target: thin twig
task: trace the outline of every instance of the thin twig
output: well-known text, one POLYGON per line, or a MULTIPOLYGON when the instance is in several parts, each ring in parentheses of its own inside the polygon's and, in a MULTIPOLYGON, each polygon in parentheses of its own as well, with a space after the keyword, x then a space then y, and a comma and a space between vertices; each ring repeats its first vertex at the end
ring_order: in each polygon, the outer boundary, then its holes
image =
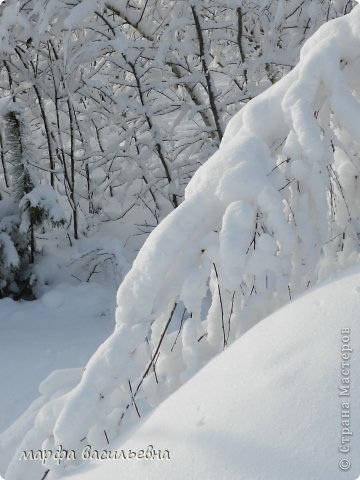
POLYGON ((50 471, 50 469, 47 469, 44 474, 42 478, 41 479, 41 480, 45 480, 45 479, 49 473, 50 471))
POLYGON ((230 332, 230 323, 233 312, 234 303, 234 299, 236 292, 237 291, 234 291, 232 296, 231 307, 231 308, 228 320, 228 332, 226 340, 226 343, 228 343, 230 332))
POLYGON ((175 340, 171 348, 171 352, 172 352, 177 342, 179 336, 181 332, 183 324, 186 311, 186 308, 184 308, 183 314, 181 320, 179 330, 177 333, 175 340))
POLYGON ((219 282, 219 278, 217 270, 215 263, 213 263, 214 268, 217 281, 219 297, 220 304, 221 310, 221 319, 223 335, 223 345, 225 349, 227 343, 226 340, 225 330, 224 321, 224 314, 222 298, 220 286, 219 282))
POLYGON ((136 403, 135 400, 133 393, 132 388, 130 381, 130 379, 128 382, 131 395, 132 402, 135 408, 139 418, 141 418, 141 416, 136 403))

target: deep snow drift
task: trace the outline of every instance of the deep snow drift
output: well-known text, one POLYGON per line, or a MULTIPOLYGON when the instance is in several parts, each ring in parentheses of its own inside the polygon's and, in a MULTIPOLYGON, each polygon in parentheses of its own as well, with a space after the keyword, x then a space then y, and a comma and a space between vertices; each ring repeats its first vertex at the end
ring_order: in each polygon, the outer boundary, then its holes
POLYGON ((132 435, 107 448, 111 451, 138 451, 152 444, 155 449, 169 450, 171 459, 132 459, 104 460, 100 466, 89 462, 67 480, 120 480, 182 480, 186 479, 227 480, 354 480, 360 473, 360 335, 359 313, 360 309, 360 266, 354 266, 337 279, 306 294, 267 318, 248 332, 206 366, 186 384, 159 406, 154 412, 132 435), (350 396, 340 396, 344 374, 341 370, 341 349, 347 350, 349 344, 353 350, 350 354, 350 396), (342 414, 350 402, 350 427, 341 424, 342 414), (350 439, 351 449, 350 453, 340 453, 343 429, 343 438, 350 439), (346 467, 346 459, 352 463, 350 470, 342 472, 338 465, 341 460, 346 467), (350 428, 354 436, 344 435, 345 428, 350 428), (350 329, 350 334, 342 333, 342 329, 350 329))

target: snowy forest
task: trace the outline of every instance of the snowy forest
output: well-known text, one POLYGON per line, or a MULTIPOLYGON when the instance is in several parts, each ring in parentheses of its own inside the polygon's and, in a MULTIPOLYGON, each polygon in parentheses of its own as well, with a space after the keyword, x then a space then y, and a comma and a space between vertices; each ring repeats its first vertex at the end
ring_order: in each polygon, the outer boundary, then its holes
POLYGON ((0 4, 0 386, 0 478, 11 480, 99 479, 154 480, 197 478, 208 480, 355 480, 360 474, 360 330, 357 314, 360 304, 360 6, 349 0, 3 0, 0 4))

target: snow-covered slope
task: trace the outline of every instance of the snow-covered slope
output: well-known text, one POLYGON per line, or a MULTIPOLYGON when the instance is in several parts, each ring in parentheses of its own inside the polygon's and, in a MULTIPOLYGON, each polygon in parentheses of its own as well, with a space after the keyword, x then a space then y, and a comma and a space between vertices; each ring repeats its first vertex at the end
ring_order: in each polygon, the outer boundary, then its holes
POLYGON ((346 271, 345 275, 301 297, 261 322, 208 364, 187 383, 158 407, 154 412, 132 435, 108 448, 112 451, 137 452, 152 444, 156 450, 169 450, 171 459, 127 459, 107 460, 96 466, 90 460, 67 480, 120 480, 182 480, 186 479, 217 480, 354 480, 360 473, 360 327, 359 319, 360 303, 360 268, 356 266, 346 271), (351 385, 350 396, 340 396, 343 377, 347 377, 347 368, 341 370, 342 348, 346 362, 348 345, 354 350, 350 354, 351 385), (351 427, 342 423, 342 412, 348 411, 347 402, 351 403, 350 412, 351 427), (339 452, 342 439, 350 439, 351 450, 348 454, 339 452), (348 471, 340 471, 340 461, 345 468, 348 460, 352 465, 348 471), (354 436, 343 434, 350 428, 354 436))

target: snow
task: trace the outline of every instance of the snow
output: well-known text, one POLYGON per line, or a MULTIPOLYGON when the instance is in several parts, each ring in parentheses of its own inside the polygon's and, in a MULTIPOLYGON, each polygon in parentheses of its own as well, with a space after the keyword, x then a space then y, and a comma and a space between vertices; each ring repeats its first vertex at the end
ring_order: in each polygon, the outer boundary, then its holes
MULTIPOLYGON (((56 194, 53 188, 48 185, 42 185, 32 189, 29 193, 24 195, 21 200, 19 204, 20 209, 25 212, 30 208, 38 208, 45 212, 44 213, 45 217, 54 224, 58 224, 65 221, 65 215, 63 211, 57 201, 56 194)), ((22 226, 19 228, 22 229, 22 226)), ((26 231, 26 228, 23 230, 26 231)))
MULTIPOLYGON (((152 231, 117 293, 116 329, 91 358, 84 369, 54 372, 40 386, 41 396, 2 437, 1 467, 8 480, 22 480, 25 469, 29 478, 42 477, 42 464, 18 462, 21 452, 37 446, 51 450, 62 444, 78 452, 84 441, 99 449, 123 432, 184 383, 209 360, 260 320, 327 274, 359 259, 354 219, 360 218, 360 207, 352 196, 347 202, 338 181, 339 174, 348 181, 347 193, 356 194, 354 174, 344 166, 357 151, 359 107, 352 77, 359 68, 359 60, 352 52, 360 44, 359 7, 350 14, 323 28, 304 47, 299 65, 288 76, 249 104, 230 122, 219 150, 198 170, 186 189, 184 202, 152 231), (338 144, 348 135, 342 157, 338 144), (334 238, 344 239, 329 246, 334 238), (184 326, 179 321, 183 309, 184 326)), ((209 366, 158 409, 167 423, 155 413, 139 430, 140 440, 151 441, 149 432, 165 430, 157 440, 176 454, 174 463, 165 461, 167 478, 191 476, 190 467, 196 465, 199 478, 224 478, 219 469, 228 464, 228 478, 239 478, 240 459, 243 478, 265 478, 264 467, 269 470, 281 451, 286 457, 280 471, 272 472, 273 478, 291 478, 312 473, 332 479, 328 439, 336 440, 323 414, 334 414, 335 401, 329 398, 335 379, 335 335, 328 333, 339 329, 345 305, 327 304, 327 292, 316 304, 299 304, 265 320, 209 366), (198 439, 196 425, 201 426, 201 434, 206 436, 206 448, 219 449, 214 436, 220 436, 227 447, 220 462, 216 454, 206 464, 198 462, 205 448, 198 439), (178 436, 165 433, 168 424, 176 432, 184 432, 185 445, 178 446, 178 436), (256 446, 262 461, 257 465, 248 442, 256 446), (314 443, 324 446, 316 460, 312 456, 314 443), (219 405, 226 400, 228 407, 217 416, 219 405), (299 320, 299 315, 308 309, 308 318, 299 320), (316 416, 320 417, 320 430, 315 431, 316 416), (184 467, 176 458, 189 459, 184 467), (186 408, 176 405, 178 395, 186 408), (302 414, 304 422, 296 424, 302 414)), ((34 353, 34 334, 42 325, 44 312, 51 312, 47 333, 56 332, 56 349, 74 335, 72 316, 100 318, 105 297, 60 286, 33 304, 29 314, 42 320, 23 327, 24 310, 15 311, 11 302, 2 304, 6 316, 22 315, 17 328, 29 333, 28 355, 41 378, 26 377, 33 385, 49 373, 40 348, 34 353)), ((89 239, 75 260, 93 262, 95 273, 100 254, 108 257, 101 262, 124 263, 123 249, 112 246, 106 238, 95 244, 89 239)), ((67 21, 71 29, 95 2, 90 0, 79 3, 67 21)), ((156 474, 144 462, 129 465, 129 478, 156 474)), ((27 199, 30 205, 42 205, 50 197, 36 192, 27 199)), ((63 467, 50 459, 44 466, 52 469, 49 477, 62 473, 63 467)), ((84 357, 75 362, 70 350, 68 367, 83 365, 84 357)), ((354 315, 348 312, 352 329, 356 331, 354 315)), ((14 337, 4 338, 9 347, 14 337)), ((25 355, 20 360, 31 365, 25 355)))
POLYGON ((115 291, 96 284, 82 284, 78 286, 61 284, 45 293, 37 300, 30 302, 16 302, 10 299, 0 300, 0 327, 1 335, 0 364, 4 366, 0 371, 0 383, 2 391, 0 398, 0 432, 8 427, 38 395, 37 389, 40 382, 56 368, 83 367, 91 353, 110 333, 113 327, 114 301, 115 291), (6 385, 6 395, 2 392, 6 385))
MULTIPOLYGON (((204 271, 217 260, 217 254, 212 252, 199 259, 195 253, 201 251, 199 239, 218 229, 222 217, 231 203, 242 201, 263 212, 262 227, 272 236, 278 247, 277 263, 272 256, 253 254, 248 264, 249 269, 242 274, 257 274, 256 288, 260 290, 269 269, 274 270, 289 284, 292 263, 300 263, 303 256, 311 281, 316 275, 316 266, 321 256, 321 243, 327 239, 327 216, 323 206, 326 196, 321 194, 326 180, 317 171, 323 171, 324 149, 318 124, 313 115, 313 103, 318 89, 325 80, 322 66, 327 64, 326 75, 337 74, 340 54, 346 54, 346 49, 335 48, 344 32, 344 25, 348 25, 348 43, 359 42, 355 29, 360 10, 355 9, 350 15, 332 22, 333 29, 320 29, 315 38, 324 48, 305 49, 308 55, 302 55, 302 63, 274 87, 248 104, 231 122, 221 147, 207 163, 197 171, 186 190, 185 201, 176 211, 169 215, 150 236, 135 261, 132 269, 119 289, 118 296, 117 322, 119 326, 112 339, 96 353, 82 379, 81 383, 71 395, 55 425, 58 441, 74 442, 69 425, 83 437, 97 409, 99 393, 111 391, 129 378, 131 373, 113 367, 120 363, 128 366, 128 358, 148 334, 151 322, 160 311, 169 312, 179 290, 185 293, 184 303, 188 306, 196 305, 195 298, 189 298, 189 285, 193 280, 193 264, 204 271), (301 187, 306 189, 301 197, 294 188, 289 194, 294 197, 300 196, 296 214, 305 221, 301 232, 288 222, 282 196, 271 183, 268 172, 276 166, 276 159, 272 158, 268 144, 278 141, 289 132, 287 147, 299 148, 303 153, 302 161, 310 167, 312 181, 301 187), (83 398, 94 395, 91 410, 81 409, 74 421, 74 411, 79 412, 83 398), (294 253, 299 259, 290 260, 294 253), (160 296, 163 310, 158 304, 160 296), (181 251, 181 263, 177 259, 181 251), (316 76, 312 74, 316 65, 316 76)), ((184 362, 193 372, 195 360, 188 361, 190 335, 183 336, 184 362)), ((235 280, 229 269, 229 260, 225 258, 224 266, 228 280, 226 286, 233 285, 235 280)), ((209 339, 216 310, 209 310, 208 325, 209 339)), ((226 213, 222 222, 225 231, 220 234, 220 245, 226 233, 226 213)), ((310 281, 304 274, 302 282, 310 281)), ((224 259, 224 247, 219 254, 224 259)), ((105 400, 101 408, 107 410, 105 400)), ((101 422, 107 421, 105 412, 101 422)), ((284 298, 289 295, 285 287, 284 298)), ((237 260, 242 261, 237 250, 237 260)), ((247 254, 246 247, 241 254, 247 254)), ((157 338, 151 338, 155 345, 157 338)))
POLYGON ((154 449, 169 450, 171 459, 122 459, 93 462, 87 460, 85 465, 66 478, 70 480, 97 480, 102 477, 109 480, 170 479, 199 478, 209 480, 301 480, 318 479, 324 480, 355 479, 360 472, 360 405, 360 358, 356 353, 360 347, 360 326, 357 318, 360 305, 360 266, 356 265, 326 284, 313 290, 262 321, 209 363, 197 374, 164 402, 132 432, 106 448, 110 451, 138 452, 153 444, 154 449), (342 329, 350 329, 351 359, 351 397, 340 397, 339 392, 341 381, 341 349, 346 339, 342 329), (340 453, 342 403, 351 402, 351 453, 340 453), (342 473, 337 464, 344 458, 352 461, 352 468, 342 473))
POLYGON ((235 288, 238 282, 238 272, 243 271, 246 259, 246 252, 253 239, 256 216, 256 212, 252 205, 245 202, 231 202, 225 212, 223 219, 221 231, 219 236, 220 250, 220 257, 223 270, 227 280, 226 286, 230 289, 235 288))
POLYGON ((65 26, 70 29, 74 27, 78 23, 82 21, 91 11, 95 11, 98 5, 98 0, 84 0, 74 7, 70 15, 66 19, 64 23, 65 26))
POLYGON ((19 263, 19 257, 15 247, 9 236, 5 233, 0 233, 0 248, 1 254, 4 258, 4 265, 6 268, 17 267, 19 263))

